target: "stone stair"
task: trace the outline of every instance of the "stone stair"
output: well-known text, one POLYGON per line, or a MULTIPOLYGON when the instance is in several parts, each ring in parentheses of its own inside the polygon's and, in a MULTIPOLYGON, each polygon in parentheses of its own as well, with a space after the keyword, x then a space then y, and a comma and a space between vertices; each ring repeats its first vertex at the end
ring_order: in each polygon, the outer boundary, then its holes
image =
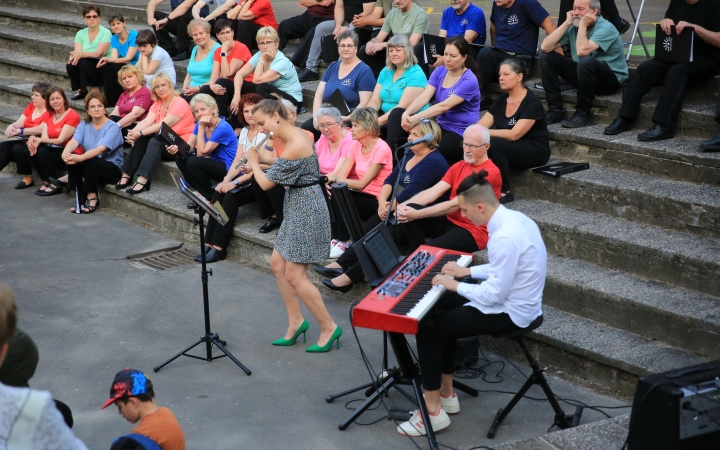
MULTIPOLYGON (((518 200, 508 206, 531 216, 540 226, 549 251, 548 276, 544 299, 545 325, 531 335, 531 346, 541 362, 577 380, 588 381, 598 388, 624 395, 632 394, 638 376, 691 365, 720 355, 720 155, 697 152, 699 141, 717 133, 713 107, 718 83, 716 79, 693 90, 684 106, 677 139, 656 143, 639 143, 634 136, 648 126, 654 103, 651 97, 644 103, 636 131, 605 137, 601 129, 614 118, 621 104, 621 94, 599 97, 595 105, 601 125, 572 131, 553 124, 550 128, 553 157, 571 161, 589 161, 591 169, 556 179, 528 171, 512 175, 518 200)), ((31 83, 43 79, 69 87, 63 62, 75 33, 83 24, 79 12, 81 1, 56 0, 50 13, 40 0, 9 0, 0 9, 0 123, 14 122, 29 100, 31 83)), ((186 200, 172 186, 170 174, 178 171, 173 163, 162 163, 150 192, 133 197, 107 186, 102 194, 102 207, 186 241, 197 241, 197 229, 192 226, 193 215, 185 207, 186 200)), ((229 252, 231 257, 267 269, 275 234, 264 235, 257 232, 261 222, 253 207, 241 209, 229 252)), ((136 8, 121 7, 130 28, 144 28, 144 12, 136 8)), ((363 282, 346 295, 322 291, 347 301, 362 298, 370 289, 363 282)), ((318 82, 303 83, 306 107, 310 107, 318 82)), ((574 109, 575 93, 567 90, 562 96, 570 110, 574 109)), ((184 77, 187 62, 176 63, 179 81, 184 77)), ((513 343, 500 342, 501 347, 514 354, 513 343)), ((102 6, 104 16, 114 10, 112 6, 102 6)), ((83 110, 82 102, 73 102, 74 109, 83 110)), ((299 123, 311 116, 305 113, 298 118, 299 123)))

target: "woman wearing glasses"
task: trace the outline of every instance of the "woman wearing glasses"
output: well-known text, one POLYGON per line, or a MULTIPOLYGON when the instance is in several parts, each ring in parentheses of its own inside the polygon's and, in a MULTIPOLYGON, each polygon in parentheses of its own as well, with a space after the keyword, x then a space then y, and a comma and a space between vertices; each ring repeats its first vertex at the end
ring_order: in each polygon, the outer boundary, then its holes
POLYGON ((263 27, 258 31, 256 39, 260 51, 253 56, 248 63, 244 65, 236 75, 234 81, 234 90, 235 94, 231 103, 231 110, 234 114, 238 114, 238 105, 245 77, 253 74, 253 83, 255 87, 255 92, 266 99, 273 99, 273 93, 292 102, 303 113, 302 103, 303 99, 301 86, 295 69, 292 63, 278 48, 280 39, 275 29, 271 27, 263 27))
POLYGON ((320 107, 316 113, 316 118, 321 135, 316 144, 315 149, 318 157, 320 168, 320 174, 332 179, 337 175, 344 163, 350 148, 353 143, 352 133, 343 126, 341 112, 333 107, 320 107))
POLYGON ((317 112, 336 90, 340 92, 346 104, 351 111, 357 108, 365 107, 371 98, 376 83, 371 68, 357 57, 357 51, 359 44, 358 35, 352 30, 346 30, 338 35, 336 39, 340 56, 340 60, 330 64, 323 76, 317 88, 313 103, 313 118, 308 120, 302 125, 303 129, 312 132, 316 141, 320 138, 321 132, 318 127, 317 112))
POLYGON ((523 83, 529 73, 522 61, 515 59, 508 59, 501 64, 499 72, 499 84, 504 93, 497 98, 479 123, 490 130, 491 141, 488 156, 499 169, 502 177, 502 186, 501 203, 508 203, 514 200, 509 181, 509 168, 524 170, 546 164, 550 156, 549 137, 544 109, 540 100, 534 93, 526 88, 523 83))
MULTIPOLYGON (((389 39, 387 48, 386 67, 381 71, 371 99, 367 106, 378 111, 380 125, 385 132, 386 140, 391 149, 395 149, 407 139, 408 133, 401 127, 402 115, 414 100, 422 94, 427 83, 427 78, 419 65, 412 46, 406 35, 397 35, 389 39)), ((421 112, 430 106, 426 104, 420 110, 421 112)))
POLYGON ((92 5, 85 5, 82 11, 87 28, 80 29, 75 35, 74 50, 70 54, 66 67, 67 72, 71 82, 71 87, 76 94, 70 98, 75 101, 84 98, 89 89, 99 92, 99 86, 103 85, 102 69, 97 68, 100 58, 111 56, 110 46, 112 34, 110 30, 100 25, 100 10, 98 6, 92 5))

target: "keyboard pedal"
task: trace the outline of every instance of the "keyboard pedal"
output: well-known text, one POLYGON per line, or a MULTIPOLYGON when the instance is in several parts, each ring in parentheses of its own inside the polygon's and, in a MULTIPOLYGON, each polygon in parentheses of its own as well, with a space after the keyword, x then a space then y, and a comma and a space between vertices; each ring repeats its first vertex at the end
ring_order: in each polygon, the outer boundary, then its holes
POLYGON ((401 409, 396 407, 391 407, 388 412, 388 420, 399 422, 404 422, 409 420, 411 416, 409 410, 405 409, 401 409))

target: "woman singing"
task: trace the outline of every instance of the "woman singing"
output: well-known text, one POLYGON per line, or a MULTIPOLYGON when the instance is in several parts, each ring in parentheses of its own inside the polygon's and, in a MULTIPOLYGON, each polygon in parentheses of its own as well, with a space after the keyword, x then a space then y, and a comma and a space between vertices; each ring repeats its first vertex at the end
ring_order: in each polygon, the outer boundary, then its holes
POLYGON ((304 131, 294 126, 288 119, 287 111, 279 101, 265 100, 253 107, 253 116, 258 126, 266 132, 273 132, 273 138, 282 142, 285 147, 281 157, 264 173, 259 163, 259 155, 254 148, 248 149, 247 158, 256 182, 265 190, 271 189, 277 184, 284 185, 286 190, 284 205, 284 220, 278 232, 270 264, 288 312, 288 328, 284 338, 274 341, 273 345, 286 346, 293 345, 299 336, 308 330, 309 324, 303 318, 298 299, 298 295, 319 323, 321 331, 317 344, 307 348, 306 352, 328 352, 334 340, 338 342, 343 330, 333 320, 326 309, 319 291, 306 275, 307 264, 328 258, 329 252, 328 243, 330 239, 330 219, 319 181, 319 170, 317 157, 313 150, 313 144, 304 131))

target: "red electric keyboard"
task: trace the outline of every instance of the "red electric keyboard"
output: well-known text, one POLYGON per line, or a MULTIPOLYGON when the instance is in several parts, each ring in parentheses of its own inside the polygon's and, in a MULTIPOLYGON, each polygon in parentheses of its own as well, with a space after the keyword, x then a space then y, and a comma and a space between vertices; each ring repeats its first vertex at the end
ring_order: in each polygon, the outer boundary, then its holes
POLYGON ((473 259, 472 255, 424 245, 407 258, 396 271, 388 276, 384 281, 353 308, 352 323, 355 326, 405 334, 417 334, 419 322, 433 307, 446 290, 443 286, 432 286, 431 282, 435 275, 439 274, 445 264, 449 262, 454 262, 463 267, 469 267, 473 259))

